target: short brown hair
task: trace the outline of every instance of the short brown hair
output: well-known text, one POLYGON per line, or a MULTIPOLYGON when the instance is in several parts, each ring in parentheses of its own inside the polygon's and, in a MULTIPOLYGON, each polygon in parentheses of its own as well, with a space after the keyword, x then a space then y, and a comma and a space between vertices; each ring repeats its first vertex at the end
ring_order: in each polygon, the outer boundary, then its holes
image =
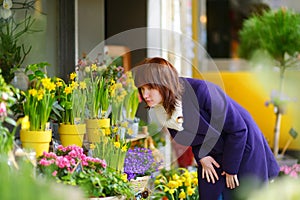
POLYGON ((163 99, 163 105, 167 112, 167 113, 171 115, 175 108, 176 100, 180 100, 181 98, 183 87, 180 82, 178 73, 174 66, 171 63, 164 59, 159 57, 152 58, 147 58, 137 66, 133 68, 133 74, 135 78, 135 83, 139 90, 141 95, 140 87, 147 85, 151 88, 157 89, 160 93, 163 99))

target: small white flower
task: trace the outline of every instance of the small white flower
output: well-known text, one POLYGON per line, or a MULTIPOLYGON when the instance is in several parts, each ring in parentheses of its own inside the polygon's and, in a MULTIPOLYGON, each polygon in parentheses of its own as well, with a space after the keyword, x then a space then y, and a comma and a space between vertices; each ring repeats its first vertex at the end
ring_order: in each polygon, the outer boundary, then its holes
POLYGON ((13 4, 12 1, 13 0, 4 0, 3 3, 3 8, 9 10, 11 9, 13 4))
POLYGON ((12 11, 9 9, 0 8, 0 18, 7 19, 12 15, 12 11))

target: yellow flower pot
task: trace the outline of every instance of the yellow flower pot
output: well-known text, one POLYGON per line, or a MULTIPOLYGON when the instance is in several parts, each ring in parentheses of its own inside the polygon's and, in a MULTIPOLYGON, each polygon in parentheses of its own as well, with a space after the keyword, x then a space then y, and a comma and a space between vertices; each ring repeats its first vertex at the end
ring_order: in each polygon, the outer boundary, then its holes
POLYGON ((101 134, 104 134, 106 129, 110 127, 110 118, 106 118, 104 119, 86 119, 86 130, 88 138, 88 141, 92 143, 100 142, 100 138, 101 134))
POLYGON ((37 131, 21 130, 20 133, 20 139, 22 143, 22 147, 26 149, 32 149, 36 152, 36 156, 38 157, 44 154, 42 153, 45 152, 49 152, 49 144, 52 138, 52 130, 42 131, 37 131))
POLYGON ((72 145, 76 145, 80 147, 82 147, 84 136, 84 135, 86 131, 86 124, 71 125, 67 124, 60 124, 58 131, 62 145, 66 147, 67 146, 72 145))

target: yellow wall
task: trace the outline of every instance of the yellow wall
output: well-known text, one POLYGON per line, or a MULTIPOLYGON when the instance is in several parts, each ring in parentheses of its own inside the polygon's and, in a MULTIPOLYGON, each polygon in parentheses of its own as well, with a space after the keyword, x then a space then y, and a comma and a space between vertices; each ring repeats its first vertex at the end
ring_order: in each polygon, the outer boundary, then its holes
MULTIPOLYGON (((204 72, 201 76, 201 78, 216 83, 222 87, 224 87, 225 92, 239 103, 249 111, 261 129, 265 136, 271 147, 273 147, 273 136, 275 120, 275 116, 272 105, 265 106, 265 102, 270 99, 270 94, 266 89, 265 85, 262 84, 258 76, 252 72, 247 72, 243 71, 239 72, 232 72, 222 71, 220 72, 204 72)), ((294 102, 289 103, 287 112, 282 118, 279 147, 282 148, 291 137, 288 132, 292 126, 300 133, 298 116, 299 114, 299 102, 294 102)), ((294 139, 288 149, 300 150, 300 137, 299 135, 295 141, 294 139)), ((300 80, 299 72, 297 78, 293 72, 290 76, 293 76, 288 80, 295 80, 291 83, 294 85, 300 80)), ((269 83, 273 84, 277 81, 273 80, 269 80, 269 83)), ((195 76, 199 77, 199 74, 195 76)))

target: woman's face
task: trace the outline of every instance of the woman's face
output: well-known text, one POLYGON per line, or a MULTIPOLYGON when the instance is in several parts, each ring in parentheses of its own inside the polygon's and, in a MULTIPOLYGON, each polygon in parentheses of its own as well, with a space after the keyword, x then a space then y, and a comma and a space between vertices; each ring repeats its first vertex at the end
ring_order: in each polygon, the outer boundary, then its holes
POLYGON ((141 87, 141 92, 144 99, 147 105, 150 107, 156 106, 158 104, 162 103, 163 100, 161 95, 158 89, 153 88, 149 87, 151 86, 145 85, 141 87))

